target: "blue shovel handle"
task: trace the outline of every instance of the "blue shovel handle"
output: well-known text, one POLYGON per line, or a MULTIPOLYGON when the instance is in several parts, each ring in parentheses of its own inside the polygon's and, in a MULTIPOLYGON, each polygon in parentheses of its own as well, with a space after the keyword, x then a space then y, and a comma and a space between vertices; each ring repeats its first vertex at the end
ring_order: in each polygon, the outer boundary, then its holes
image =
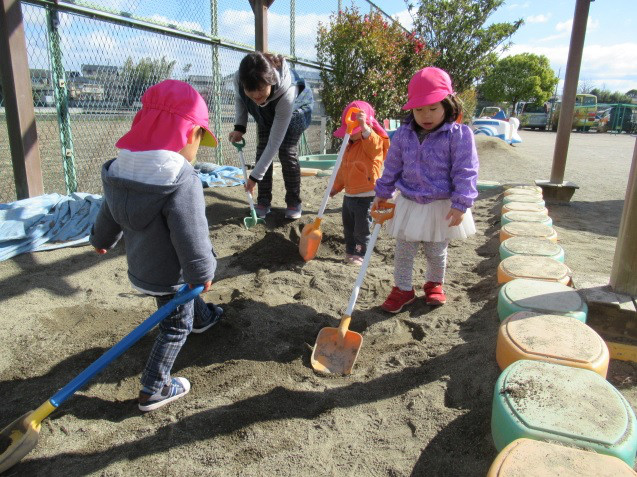
POLYGON ((160 308, 99 358, 90 365, 75 378, 50 398, 49 400, 53 406, 57 407, 84 385, 97 374, 145 335, 149 331, 160 322, 171 314, 177 307, 186 303, 192 300, 203 291, 203 286, 199 285, 190 290, 189 285, 184 285, 171 300, 160 308))

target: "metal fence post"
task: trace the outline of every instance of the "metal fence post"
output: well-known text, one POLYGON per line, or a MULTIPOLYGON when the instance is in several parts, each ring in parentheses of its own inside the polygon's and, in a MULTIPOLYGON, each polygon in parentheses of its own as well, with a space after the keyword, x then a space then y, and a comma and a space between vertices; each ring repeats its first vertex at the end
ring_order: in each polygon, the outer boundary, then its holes
MULTIPOLYGON (((213 110, 214 126, 214 131, 218 141, 217 146, 214 151, 217 164, 223 165, 224 161, 223 156, 223 144, 221 136, 222 132, 221 123, 222 123, 221 110, 221 102, 222 80, 220 71, 219 44, 212 44, 213 99, 211 105, 213 110)), ((214 38, 218 38, 218 9, 217 0, 211 0, 211 33, 214 38)))
POLYGON ((59 22, 59 12, 50 6, 46 6, 47 30, 49 53, 51 64, 52 80, 58 120, 64 174, 67 194, 76 193, 78 187, 76 173, 69 107, 68 106, 68 91, 66 85, 66 80, 60 45, 60 39, 58 30, 59 22))
POLYGON ((290 55, 292 58, 296 58, 295 45, 295 0, 290 0, 290 55))

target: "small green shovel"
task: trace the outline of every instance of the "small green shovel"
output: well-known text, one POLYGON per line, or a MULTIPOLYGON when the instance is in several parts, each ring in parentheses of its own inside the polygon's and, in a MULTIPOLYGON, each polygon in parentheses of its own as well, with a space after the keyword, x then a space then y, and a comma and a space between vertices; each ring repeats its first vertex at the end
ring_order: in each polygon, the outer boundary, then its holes
MULTIPOLYGON (((256 225, 261 224, 265 224, 265 220, 257 217, 254 205, 252 196, 250 192, 246 191, 250 208, 251 216, 243 219, 244 226, 248 229, 256 225)), ((236 147, 238 151, 244 178, 246 185, 248 180, 245 163, 242 150, 246 143, 243 137, 240 142, 231 143, 236 147)))

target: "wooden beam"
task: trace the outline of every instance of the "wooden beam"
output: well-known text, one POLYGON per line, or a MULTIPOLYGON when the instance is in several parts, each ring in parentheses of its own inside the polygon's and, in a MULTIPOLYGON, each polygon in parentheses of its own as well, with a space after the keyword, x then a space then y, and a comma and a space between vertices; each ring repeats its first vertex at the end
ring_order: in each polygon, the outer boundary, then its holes
POLYGON ((251 6, 255 16, 255 50, 263 52, 268 52, 268 9, 275 0, 249 0, 251 6))
POLYGON ((572 125, 580 69, 590 4, 590 0, 577 0, 575 10, 571 35, 560 114, 550 179, 551 184, 562 184, 564 176, 567 155, 572 125))
POLYGON ((628 181, 624 204, 610 279, 610 283, 613 289, 618 292, 628 294, 634 297, 637 296, 637 139, 636 139, 628 181))
POLYGON ((7 122, 17 200, 44 194, 43 183, 31 84, 20 0, 2 0, 2 7, 0 11, 0 64, 7 122))

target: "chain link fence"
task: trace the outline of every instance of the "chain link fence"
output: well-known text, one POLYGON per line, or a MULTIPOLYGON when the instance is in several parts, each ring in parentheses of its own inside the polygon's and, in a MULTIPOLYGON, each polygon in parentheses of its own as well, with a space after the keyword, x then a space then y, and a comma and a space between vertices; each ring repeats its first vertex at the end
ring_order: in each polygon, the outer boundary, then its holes
MULTIPOLYGON (((102 193, 100 171, 102 163, 116 155, 115 141, 127 131, 136 112, 141 106, 140 97, 148 86, 167 78, 186 81, 199 91, 208 103, 212 128, 220 140, 220 148, 200 148, 198 161, 238 165, 237 155, 226 139, 234 125, 234 95, 232 77, 245 53, 255 50, 254 16, 248 0, 191 0, 187 2, 135 0, 68 1, 30 0, 22 3, 22 9, 45 192, 66 194, 74 191, 102 193)), ((343 7, 356 6, 362 13, 377 7, 366 0, 343 1, 325 0, 318 5, 310 0, 276 0, 270 8, 268 16, 268 50, 287 56, 313 90, 316 102, 312 123, 301 142, 301 153, 322 153, 323 143, 320 69, 316 63, 315 44, 319 22, 327 23, 331 15, 343 7)), ((9 202, 16 199, 3 99, 0 93, 0 202, 9 202)), ((256 129, 251 118, 248 126, 246 156, 255 155, 256 129)))

